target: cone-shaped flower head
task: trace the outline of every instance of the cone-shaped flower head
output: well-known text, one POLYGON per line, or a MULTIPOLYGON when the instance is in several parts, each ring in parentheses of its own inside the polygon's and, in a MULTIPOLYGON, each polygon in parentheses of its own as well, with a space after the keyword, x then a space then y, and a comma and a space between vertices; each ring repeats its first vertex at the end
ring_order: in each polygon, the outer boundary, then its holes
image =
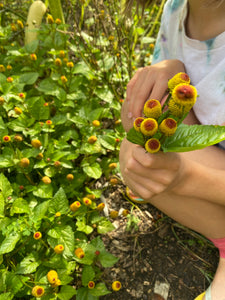
POLYGON ((84 196, 83 201, 83 202, 85 206, 89 206, 93 203, 92 202, 89 198, 85 197, 84 196))
POLYGON ((34 239, 38 240, 42 238, 42 233, 38 231, 39 232, 35 232, 33 236, 34 239))
POLYGON ((197 97, 197 91, 195 87, 191 85, 180 83, 182 84, 178 84, 173 90, 172 94, 172 98, 174 101, 176 103, 183 106, 190 105, 194 105, 196 101, 197 97))
POLYGON ((155 99, 150 99, 145 103, 144 108, 144 110, 143 111, 145 116, 151 118, 157 119, 161 114, 162 113, 162 109, 161 105, 159 101, 155 99))
POLYGON ((122 286, 120 281, 114 281, 112 284, 112 289, 115 291, 119 291, 120 290, 122 286))
POLYGON ((171 92, 172 92, 172 91, 177 85, 182 83, 186 84, 190 84, 190 78, 186 73, 182 72, 181 72, 179 73, 178 73, 174 76, 168 81, 168 87, 171 92))
POLYGON ((47 279, 50 284, 54 284, 58 279, 58 273, 54 270, 50 270, 47 274, 47 279))
POLYGON ((143 120, 140 127, 142 133, 147 136, 152 136, 157 132, 158 128, 158 124, 156 120, 152 118, 147 118, 143 120))
POLYGON ((144 119, 143 117, 137 117, 134 121, 133 125, 135 130, 138 132, 140 132, 140 128, 141 124, 144 119))
POLYGON ((82 248, 77 248, 75 251, 75 255, 80 259, 84 258, 85 254, 82 248))
POLYGON ((60 245, 55 246, 54 251, 55 253, 60 254, 64 251, 64 246, 62 244, 58 244, 60 245))
POLYGON ((40 298, 44 295, 45 291, 43 287, 39 286, 34 286, 32 290, 32 295, 37 298, 40 298))
POLYGON ((74 212, 75 212, 80 208, 81 204, 79 201, 77 201, 73 202, 70 206, 70 209, 74 212))
POLYGON ((88 287, 89 289, 93 289, 95 287, 95 283, 93 281, 89 281, 88 283, 88 287))
POLYGON ((145 148, 147 152, 151 153, 155 153, 159 151, 161 146, 161 144, 159 140, 155 138, 152 138, 148 140, 145 144, 145 148))
POLYGON ((99 211, 103 211, 103 210, 105 206, 106 205, 102 202, 103 203, 98 204, 97 209, 99 211))
POLYGON ((171 118, 167 118, 162 121, 162 122, 159 126, 160 131, 166 136, 170 136, 174 134, 177 128, 177 121, 175 119, 171 118))

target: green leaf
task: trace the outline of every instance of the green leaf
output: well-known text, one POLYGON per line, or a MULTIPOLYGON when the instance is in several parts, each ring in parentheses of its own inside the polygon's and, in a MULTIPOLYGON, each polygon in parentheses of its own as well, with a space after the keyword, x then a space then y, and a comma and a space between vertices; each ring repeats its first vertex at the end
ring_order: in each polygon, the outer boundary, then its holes
POLYGON ((96 248, 96 250, 100 251, 100 253, 103 251, 105 251, 105 246, 103 242, 104 241, 102 241, 100 236, 97 236, 97 237, 91 240, 91 244, 96 248))
POLYGON ((23 259, 17 267, 16 272, 16 274, 29 274, 35 272, 37 268, 40 264, 41 262, 38 261, 37 255, 36 255, 33 253, 31 253, 23 259))
POLYGON ((45 201, 41 203, 34 207, 32 219, 35 225, 35 227, 37 230, 40 222, 45 216, 47 212, 49 204, 49 201, 45 201))
POLYGON ((101 220, 98 224, 97 228, 97 232, 100 234, 104 234, 108 232, 113 231, 115 228, 112 223, 108 220, 106 219, 101 220))
POLYGON ((94 74, 92 73, 90 69, 85 63, 85 62, 82 61, 78 63, 74 66, 73 70, 73 74, 81 74, 83 75, 88 79, 92 80, 94 78, 94 74))
POLYGON ((115 150, 115 136, 113 136, 109 134, 100 136, 99 135, 99 139, 98 137, 100 144, 101 142, 101 145, 107 149, 111 150, 115 150))
POLYGON ((79 221, 76 222, 77 230, 83 232, 87 234, 89 234, 93 231, 93 227, 92 227, 88 225, 86 225, 85 220, 86 219, 79 221))
POLYGON ((6 168, 14 166, 14 162, 11 157, 12 156, 3 155, 5 156, 1 155, 3 156, 0 156, 0 168, 6 168))
POLYGON ((12 232, 11 234, 4 239, 0 246, 0 255, 3 254, 11 252, 15 247, 18 241, 20 240, 21 236, 20 234, 16 232, 12 232))
POLYGON ((8 292, 6 293, 0 294, 0 300, 10 300, 14 298, 14 294, 10 293, 12 292, 8 292))
POLYGON ((109 88, 104 87, 106 88, 97 88, 95 91, 96 94, 100 99, 105 101, 106 102, 111 103, 113 101, 114 97, 114 96, 110 90, 107 89, 109 88))
POLYGON ((61 212, 61 214, 67 213, 69 208, 69 202, 67 198, 66 194, 63 188, 61 187, 58 191, 54 196, 51 201, 49 207, 49 212, 55 214, 57 212, 61 212))
POLYGON ((66 285, 64 286, 62 286, 59 293, 57 293, 57 297, 62 300, 67 300, 71 299, 74 295, 76 295, 77 292, 76 289, 75 290, 72 286, 66 285))
POLYGON ((36 120, 47 119, 49 118, 49 108, 45 106, 44 105, 45 101, 40 97, 32 97, 27 100, 27 104, 29 108, 29 111, 36 120))
POLYGON ((95 276, 95 272, 92 266, 86 265, 88 266, 84 266, 82 272, 82 284, 83 286, 87 286, 89 281, 90 281, 94 280, 95 276))
POLYGON ((1 191, 0 193, 0 218, 3 218, 4 216, 5 201, 4 197, 1 191))
POLYGON ((99 259, 101 263, 104 268, 112 267, 112 266, 120 259, 114 256, 110 253, 106 251, 104 251, 99 253, 101 254, 98 256, 98 260, 99 259))
POLYGON ((10 272, 8 272, 6 278, 6 283, 5 281, 7 288, 7 290, 11 290, 15 295, 23 286, 23 282, 20 277, 20 276, 14 274, 10 272))
POLYGON ((143 134, 141 132, 137 132, 134 128, 131 128, 127 134, 127 140, 135 144, 136 144, 140 145, 144 147, 145 143, 145 140, 143 134))
POLYGON ((20 83, 24 83, 28 85, 31 85, 35 83, 39 76, 39 73, 35 72, 27 72, 29 73, 25 73, 20 76, 20 83))
POLYGON ((58 239, 58 244, 62 244, 64 246, 64 250, 63 255, 67 257, 73 257, 74 255, 74 232, 71 226, 67 225, 64 225, 60 226, 54 226, 56 227, 48 231, 48 235, 56 239, 58 239))
POLYGON ((93 163, 89 165, 85 165, 83 166, 83 170, 89 177, 97 179, 101 177, 102 173, 102 171, 100 165, 96 162, 94 163, 93 163))
POLYGON ((18 198, 13 202, 10 212, 11 216, 15 215, 13 214, 18 214, 25 213, 29 214, 30 210, 28 202, 22 198, 18 198))
POLYGON ((99 298, 100 297, 92 296, 94 295, 90 294, 90 290, 86 287, 85 287, 78 289, 77 292, 76 300, 98 300, 99 298))
POLYGON ((204 148, 208 146, 213 145, 222 141, 225 140, 225 126, 211 125, 192 125, 180 124, 177 130, 173 136, 167 138, 165 142, 163 143, 162 148, 164 152, 182 152, 195 150, 204 148))
POLYGON ((104 283, 98 283, 95 287, 94 289, 90 290, 90 293, 94 296, 100 297, 101 296, 106 295, 111 293, 111 291, 109 291, 104 283))
POLYGON ((51 198, 53 193, 53 188, 51 184, 45 184, 41 182, 37 188, 33 193, 33 195, 41 198, 51 198))
POLYGON ((0 189, 2 193, 2 195, 5 199, 9 196, 12 195, 13 190, 9 181, 4 175, 2 172, 0 175, 0 189))

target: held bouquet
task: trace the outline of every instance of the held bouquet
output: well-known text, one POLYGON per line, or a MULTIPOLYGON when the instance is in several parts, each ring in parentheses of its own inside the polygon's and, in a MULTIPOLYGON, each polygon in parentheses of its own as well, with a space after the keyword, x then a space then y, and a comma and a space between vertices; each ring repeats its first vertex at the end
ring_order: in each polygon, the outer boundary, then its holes
POLYGON ((158 100, 150 99, 145 103, 143 111, 144 117, 139 117, 135 119, 133 127, 127 134, 127 139, 131 142, 142 146, 150 153, 155 153, 159 151, 168 152, 182 152, 200 149, 220 142, 225 139, 225 126, 211 125, 186 125, 182 123, 185 118, 195 103, 198 95, 195 87, 191 85, 189 76, 185 73, 182 72, 177 74, 168 81, 168 96, 163 106, 162 107, 158 100))

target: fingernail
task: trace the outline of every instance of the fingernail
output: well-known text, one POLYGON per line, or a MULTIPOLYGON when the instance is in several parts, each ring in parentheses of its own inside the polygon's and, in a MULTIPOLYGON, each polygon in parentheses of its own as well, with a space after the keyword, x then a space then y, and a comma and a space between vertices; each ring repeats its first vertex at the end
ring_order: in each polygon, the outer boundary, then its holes
POLYGON ((132 117, 132 113, 130 111, 128 114, 128 118, 131 119, 132 117))

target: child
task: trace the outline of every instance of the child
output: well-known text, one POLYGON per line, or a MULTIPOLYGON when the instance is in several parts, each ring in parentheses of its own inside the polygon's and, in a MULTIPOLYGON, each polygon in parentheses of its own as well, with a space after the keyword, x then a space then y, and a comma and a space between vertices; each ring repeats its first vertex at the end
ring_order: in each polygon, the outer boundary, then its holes
MULTIPOLYGON (((193 85, 197 88, 199 96, 193 109, 184 122, 188 124, 196 123, 225 125, 225 11, 225 0, 168 0, 164 8, 159 32, 155 48, 152 66, 145 67, 138 70, 127 86, 127 97, 122 109, 122 123, 127 132, 133 125, 133 119, 141 115, 144 103, 150 98, 157 99, 163 102, 166 95, 168 80, 180 72, 186 72, 191 79, 193 85)), ((204 149, 183 153, 165 153, 149 154, 141 147, 131 143, 124 139, 120 151, 120 161, 121 171, 125 182, 132 191, 139 197, 155 206, 177 221, 192 229, 201 233, 211 240, 219 250, 220 258, 217 270, 211 285, 206 292, 198 296, 195 300, 225 300, 225 150, 225 142, 220 143, 221 147, 211 146, 204 149)))

